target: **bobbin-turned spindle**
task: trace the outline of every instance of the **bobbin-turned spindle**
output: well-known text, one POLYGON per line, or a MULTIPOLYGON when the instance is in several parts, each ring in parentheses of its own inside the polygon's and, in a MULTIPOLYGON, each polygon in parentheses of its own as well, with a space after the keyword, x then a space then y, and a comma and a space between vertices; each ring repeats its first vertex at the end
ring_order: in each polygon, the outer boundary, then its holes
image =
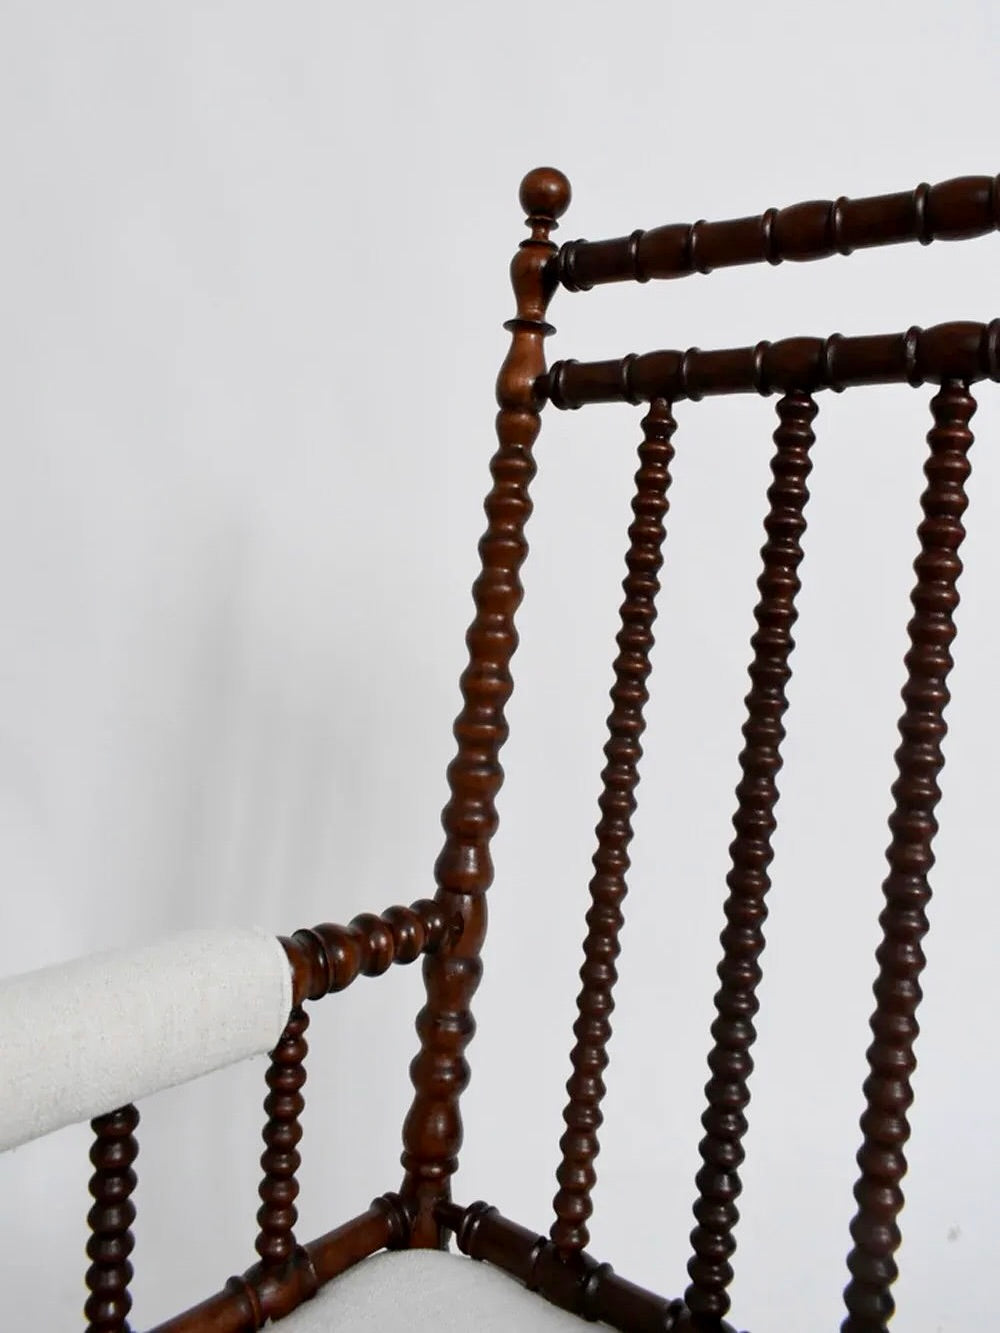
POLYGON ((481 976, 480 952, 487 925, 486 892, 494 878, 489 844, 498 824, 495 799, 504 778, 499 756, 509 731, 504 712, 513 687, 509 664, 517 645, 514 617, 524 592, 518 575, 528 551, 524 531, 532 509, 529 490, 536 468, 532 449, 540 427, 540 380, 545 371, 544 339, 554 331, 546 319, 547 306, 558 283, 557 249, 549 235, 570 203, 571 187, 562 171, 542 166, 526 174, 518 193, 531 234, 519 246, 509 269, 517 313, 505 324, 512 341, 497 378, 497 448, 490 465, 493 484, 485 502, 487 527, 480 544, 481 570, 473 589, 475 615, 467 636, 469 660, 461 680, 463 706, 453 729, 458 749, 448 769, 449 798, 441 818, 446 840, 435 865, 436 903, 461 919, 462 930, 455 943, 424 960, 426 1003, 416 1021, 422 1047, 410 1066, 415 1097, 404 1126, 402 1163, 406 1173, 401 1192, 412 1218, 412 1246, 422 1249, 446 1244, 438 1210, 450 1200, 450 1180, 457 1167, 463 1130, 458 1101, 470 1078, 464 1052, 476 1028, 470 1006, 481 976))

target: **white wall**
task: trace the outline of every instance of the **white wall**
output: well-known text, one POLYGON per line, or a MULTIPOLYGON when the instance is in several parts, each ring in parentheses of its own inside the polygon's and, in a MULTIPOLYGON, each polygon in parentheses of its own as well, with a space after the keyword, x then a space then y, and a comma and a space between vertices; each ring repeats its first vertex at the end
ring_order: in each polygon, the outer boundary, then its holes
MULTIPOLYGON (((523 233, 514 197, 522 173, 542 161, 565 168, 577 192, 561 237, 600 234, 997 170, 995 94, 1000 12, 985 0, 864 4, 479 4, 8 3, 0 16, 3 243, 0 249, 0 608, 0 859, 6 891, 0 965, 9 972, 184 926, 252 920, 280 932, 429 893, 492 433, 494 375, 506 345, 508 257, 523 233)), ((893 389, 822 398, 777 851, 734 1308, 741 1327, 811 1333, 839 1322, 892 755, 929 392, 893 389)), ((675 1295, 682 1287, 773 405, 755 400, 678 406, 676 481, 592 1249, 630 1277, 675 1295)), ((489 939, 458 1198, 488 1197, 516 1220, 548 1228, 638 411, 601 408, 548 417, 542 436, 489 939)), ((996 394, 982 391, 933 916, 899 1301, 906 1333, 986 1327, 997 1224, 994 941, 1000 912, 984 867, 994 849, 1000 478, 996 394)), ((609 356, 661 346, 731 345, 797 333, 865 333, 996 314, 996 239, 555 298, 552 356, 609 356)), ((135 1317, 140 1328, 211 1292, 252 1258, 262 1068, 258 1063, 148 1101, 142 1111, 135 1317)), ((301 1234, 326 1230, 395 1184, 420 975, 411 967, 314 1009, 301 1234)), ((80 1309, 87 1131, 81 1127, 11 1154, 1 1163, 4 1289, 27 1327, 72 1328, 80 1309)))

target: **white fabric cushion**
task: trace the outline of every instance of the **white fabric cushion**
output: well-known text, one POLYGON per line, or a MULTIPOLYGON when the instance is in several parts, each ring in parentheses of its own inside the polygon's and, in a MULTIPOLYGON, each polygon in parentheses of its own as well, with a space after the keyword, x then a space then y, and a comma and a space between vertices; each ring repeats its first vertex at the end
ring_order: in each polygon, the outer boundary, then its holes
POLYGON ((274 1324, 275 1333, 373 1333, 499 1333, 580 1333, 584 1327, 601 1328, 555 1307, 501 1271, 461 1255, 429 1250, 414 1250, 378 1254, 336 1278, 290 1316, 274 1324))
POLYGON ((0 1151, 61 1127, 105 1113, 141 1097, 275 1047, 287 1020, 292 1000, 290 965, 278 938, 253 931, 204 930, 185 933, 148 946, 99 954, 0 981, 0 1057, 4 1066, 0 1092, 0 1151))

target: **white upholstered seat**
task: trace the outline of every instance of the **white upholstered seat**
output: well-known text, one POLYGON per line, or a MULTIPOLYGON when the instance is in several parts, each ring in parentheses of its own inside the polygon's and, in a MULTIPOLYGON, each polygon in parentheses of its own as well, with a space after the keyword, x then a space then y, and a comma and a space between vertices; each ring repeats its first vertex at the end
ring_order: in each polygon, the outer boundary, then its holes
POLYGON ((460 1255, 425 1250, 377 1254, 330 1282, 311 1300, 273 1327, 283 1333, 397 1333, 580 1333, 584 1327, 597 1327, 553 1306, 499 1270, 460 1255))

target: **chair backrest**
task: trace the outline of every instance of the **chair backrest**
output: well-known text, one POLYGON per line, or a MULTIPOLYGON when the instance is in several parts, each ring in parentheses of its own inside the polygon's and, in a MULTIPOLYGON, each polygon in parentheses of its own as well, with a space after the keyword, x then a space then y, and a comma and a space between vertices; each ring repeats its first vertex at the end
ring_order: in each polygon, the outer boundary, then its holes
POLYGON ((728 1308, 761 957, 799 578, 817 393, 880 384, 933 385, 899 733, 871 1031, 843 1333, 877 1333, 892 1315, 908 1123, 929 885, 959 573, 975 381, 1000 379, 1000 323, 954 323, 863 337, 804 337, 725 350, 664 350, 587 364, 565 359, 545 370, 546 309, 558 286, 581 292, 603 283, 679 277, 739 264, 811 260, 895 242, 976 237, 1000 228, 1000 177, 967 177, 872 199, 815 201, 725 222, 672 225, 601 242, 571 241, 558 249, 550 237, 571 197, 563 174, 544 167, 527 175, 520 190, 530 232, 511 264, 517 314, 508 324, 512 344, 498 376, 498 436, 465 673, 437 875, 439 895, 465 922, 458 945, 425 961, 427 1002, 417 1022, 423 1045, 411 1068, 416 1094, 404 1132, 405 1196, 413 1207, 415 1244, 434 1244, 436 1208, 456 1166, 462 1131, 457 1102, 469 1076, 464 1051, 474 1029, 470 1006, 479 978, 501 767, 522 565, 541 408, 577 409, 592 403, 648 403, 638 457, 589 911, 551 1241, 566 1260, 587 1245, 624 895, 673 455, 674 402, 722 394, 779 395, 740 767, 711 1048, 685 1305, 698 1327, 719 1328, 728 1308))

